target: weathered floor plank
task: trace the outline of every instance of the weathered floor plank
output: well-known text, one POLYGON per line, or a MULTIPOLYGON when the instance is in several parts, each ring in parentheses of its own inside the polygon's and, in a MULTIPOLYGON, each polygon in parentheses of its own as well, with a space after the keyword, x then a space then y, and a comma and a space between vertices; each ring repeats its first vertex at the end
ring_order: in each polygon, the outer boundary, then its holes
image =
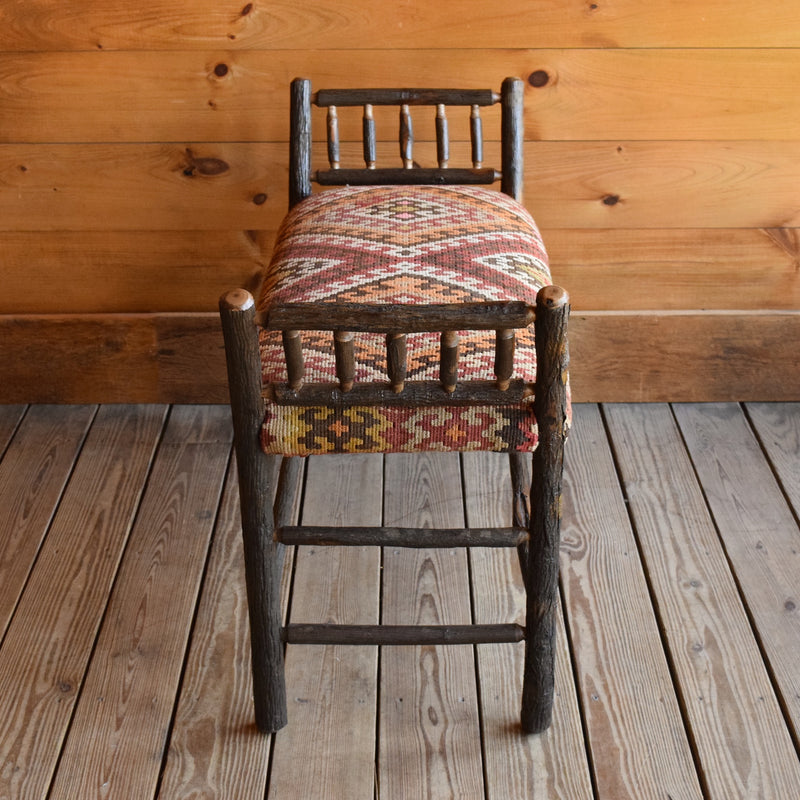
POLYGON ((68 479, 82 443, 96 410, 95 406, 32 406, 20 424, 0 464, 0 565, 0 638, 5 631, 68 479))
MULTIPOLYGON (((591 800, 795 797, 798 778, 797 704, 800 474, 800 403, 704 406, 578 406, 568 448, 562 554, 563 619, 559 619, 555 723, 543 737, 519 735, 521 645, 429 648, 288 646, 290 725, 273 737, 256 734, 252 716, 247 616, 228 409, 174 407, 164 429, 162 407, 0 407, 0 570, 22 569, 15 583, 0 582, 0 602, 11 621, 0 648, 0 800, 55 797, 185 800, 200 798, 354 798, 484 796, 490 800, 591 800), (393 676, 390 653, 412 653, 405 672, 393 676), (396 697, 420 697, 400 710, 396 697)), ((463 563, 468 563, 474 622, 489 623, 521 620, 522 594, 516 555, 510 549, 401 553, 371 548, 306 548, 285 586, 293 580, 292 621, 376 622, 384 571, 384 621, 407 622, 422 617, 469 622, 463 563)), ((490 454, 464 454, 459 475, 446 458, 409 459, 383 498, 383 456, 311 458, 303 516, 305 524, 388 524, 413 513, 423 523, 441 522, 483 526, 509 523, 507 458, 490 454)))
MULTIPOLYGON (((473 647, 413 646, 382 648, 381 659, 380 748, 380 798, 401 800, 413 796, 421 798, 484 798, 477 691, 473 647)), ((386 547, 384 551, 383 624, 469 624, 471 620, 469 578, 465 549, 414 549, 386 547)), ((453 453, 387 454, 385 472, 384 513, 386 526, 435 527, 463 527, 464 518, 459 457, 453 453)))
POLYGON ((760 797, 790 797, 800 784, 800 765, 720 542, 673 417, 667 406, 606 406, 605 412, 642 552, 698 758, 707 796, 724 800, 760 797))
MULTIPOLYGON (((249 631, 238 493, 234 460, 230 467, 198 610, 159 796, 165 800, 179 800, 186 798, 262 800, 265 794, 271 739, 257 731, 254 719, 249 631)), ((287 551, 282 592, 283 607, 286 608, 293 547, 287 551)), ((272 465, 276 483, 280 459, 274 458, 272 465)))
POLYGON ((16 429, 26 410, 26 406, 22 405, 0 405, 0 458, 3 455, 10 439, 16 429))
MULTIPOLYGON (((375 779, 375 740, 377 684, 377 647, 333 645, 328 646, 291 645, 287 647, 286 668, 289 725, 276 734, 268 798, 276 800, 311 797, 330 800, 372 798, 375 779)), ((332 622, 342 624, 373 624, 378 622, 379 608, 380 553, 375 547, 330 548, 309 546, 299 548, 289 616, 292 622, 332 622)), ((325 456, 309 458, 302 524, 381 525, 382 456, 325 456)))
POLYGON ((136 800, 153 796, 160 771, 198 590, 231 448, 230 412, 224 407, 184 406, 173 409, 155 459, 148 487, 128 543, 50 796, 64 799, 109 797, 136 800))
MULTIPOLYGON (((489 800, 520 798, 571 800, 592 797, 591 781, 563 617, 559 606, 557 625, 557 655, 555 697, 553 723, 546 733, 536 736, 522 736, 519 724, 524 653, 523 644, 479 645, 477 649, 487 794, 489 800)), ((476 548, 470 551, 475 621, 480 624, 511 622, 524 623, 525 597, 517 551, 510 549, 476 548)), ((511 524, 512 495, 508 455, 488 453, 465 453, 462 457, 466 503, 467 523, 471 526, 506 526, 511 524)))
POLYGON ((576 668, 599 798, 603 800, 645 800, 649 798, 698 798, 702 795, 642 568, 599 412, 595 406, 579 406, 574 409, 574 422, 566 461, 561 570, 576 668))
POLYGON ((0 656, 0 797, 42 797, 47 792, 79 692, 122 553, 134 518, 166 411, 166 407, 126 406, 103 406, 93 423, 69 483, 10 626, 0 656))
POLYGON ((675 412, 731 564, 775 680, 779 696, 787 712, 796 746, 800 746, 800 616, 797 610, 800 581, 800 529, 740 407, 736 405, 675 405, 675 412))

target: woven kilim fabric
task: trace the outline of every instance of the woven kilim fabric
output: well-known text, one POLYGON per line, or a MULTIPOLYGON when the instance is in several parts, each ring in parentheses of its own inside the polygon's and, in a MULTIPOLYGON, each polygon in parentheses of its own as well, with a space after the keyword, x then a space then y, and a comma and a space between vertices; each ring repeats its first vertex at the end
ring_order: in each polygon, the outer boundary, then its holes
MULTIPOLYGON (((547 258, 537 229, 527 210, 508 196, 482 187, 398 186, 340 188, 315 194, 299 203, 284 220, 258 302, 261 310, 296 302, 368 302, 418 305, 483 301, 521 300, 534 304, 538 290, 550 282, 547 258)), ((453 450, 528 451, 536 447, 536 424, 530 399, 521 403, 487 407, 323 406, 310 408, 268 404, 261 440, 266 452, 299 455, 332 452, 410 452, 422 450, 453 450)), ((495 332, 461 332, 458 379, 493 379, 495 332)), ((331 332, 302 332, 307 383, 335 381, 335 364, 331 332)), ((408 380, 438 380, 439 333, 408 334, 408 380)), ((356 381, 386 382, 386 354, 383 334, 356 333, 356 381)), ((267 383, 287 381, 280 333, 262 331, 261 345, 264 379, 267 383)), ((514 377, 533 382, 536 368, 532 329, 518 331, 514 377)))

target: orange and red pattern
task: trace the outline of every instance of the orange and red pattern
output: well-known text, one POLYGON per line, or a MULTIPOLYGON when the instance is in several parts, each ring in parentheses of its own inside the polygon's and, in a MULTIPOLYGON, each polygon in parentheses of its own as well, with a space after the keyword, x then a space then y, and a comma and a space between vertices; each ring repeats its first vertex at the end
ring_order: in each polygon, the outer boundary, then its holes
MULTIPOLYGON (((525 208, 506 195, 478 186, 377 187, 340 188, 313 195, 297 205, 283 222, 258 302, 261 310, 293 302, 367 302, 417 305, 482 301, 522 300, 533 304, 540 287, 550 283, 546 254, 537 228, 525 208)), ((266 452, 296 455, 329 452, 411 452, 421 450, 533 450, 536 445, 536 425, 530 400, 505 406, 440 406, 420 408, 373 406, 300 408, 269 403, 261 439, 266 452)), ((461 332, 459 380, 492 379, 494 358, 494 332, 461 332)), ((336 380, 331 332, 302 332, 307 383, 336 380)), ((434 380, 438 377, 439 339, 437 332, 408 335, 408 380, 434 380)), ((356 381, 386 381, 384 336, 378 334, 356 334, 356 381)), ((287 380, 280 333, 262 331, 262 363, 265 383, 287 380)), ((534 381, 536 365, 532 330, 518 331, 514 377, 534 381)))

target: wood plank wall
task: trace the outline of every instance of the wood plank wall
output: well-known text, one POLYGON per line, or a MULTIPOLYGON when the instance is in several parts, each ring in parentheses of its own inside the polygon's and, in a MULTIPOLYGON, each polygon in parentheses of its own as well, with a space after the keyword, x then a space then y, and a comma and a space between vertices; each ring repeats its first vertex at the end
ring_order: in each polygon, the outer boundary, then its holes
POLYGON ((301 73, 317 85, 497 85, 505 75, 520 75, 526 83, 526 202, 544 230, 556 278, 573 296, 573 389, 580 401, 791 399, 800 396, 795 340, 800 330, 800 17, 796 0, 716 0, 644 2, 640 0, 530 0, 376 3, 371 0, 195 0, 191 3, 38 0, 0 4, 0 401, 224 401, 227 395, 215 300, 225 288, 254 285, 287 202, 288 81, 301 73))

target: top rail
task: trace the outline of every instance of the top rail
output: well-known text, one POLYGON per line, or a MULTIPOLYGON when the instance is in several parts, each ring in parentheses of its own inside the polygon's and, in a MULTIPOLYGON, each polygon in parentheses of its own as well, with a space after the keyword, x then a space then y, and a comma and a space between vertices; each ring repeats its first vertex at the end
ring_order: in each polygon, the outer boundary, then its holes
POLYGON ((498 103, 501 98, 500 94, 491 90, 451 89, 379 89, 338 89, 320 90, 314 94, 312 100, 315 105, 322 107, 330 106, 389 105, 438 105, 489 106, 498 103))

